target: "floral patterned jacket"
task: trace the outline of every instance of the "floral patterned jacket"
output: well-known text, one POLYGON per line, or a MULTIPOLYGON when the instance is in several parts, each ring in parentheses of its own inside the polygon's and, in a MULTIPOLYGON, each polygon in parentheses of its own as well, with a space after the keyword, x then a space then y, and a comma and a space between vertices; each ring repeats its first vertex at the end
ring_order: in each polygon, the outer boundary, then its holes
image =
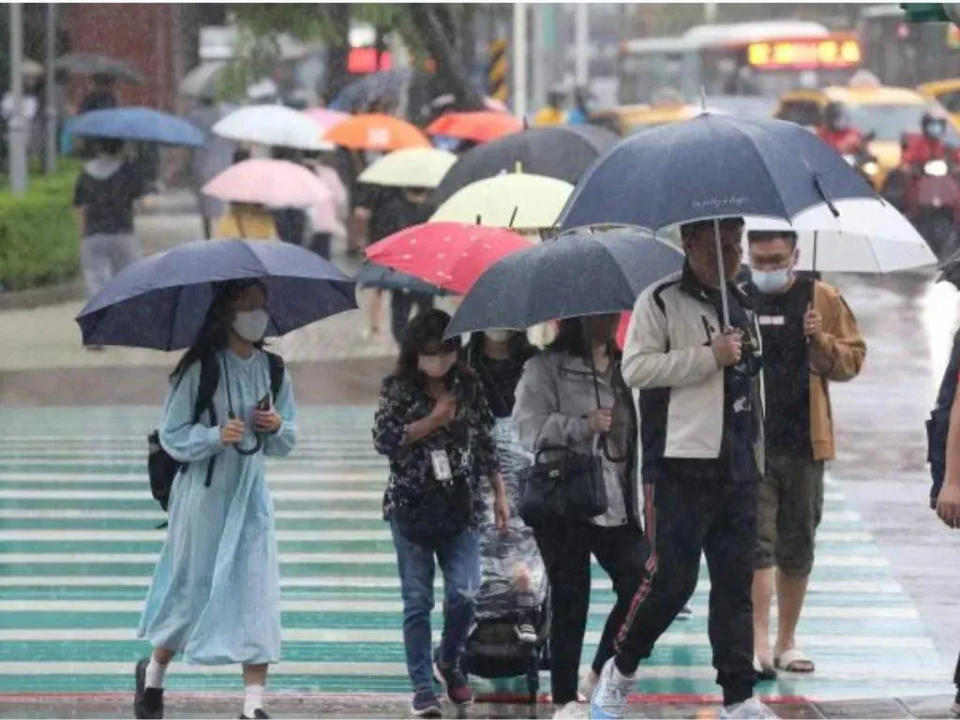
POLYGON ((391 520, 394 508, 410 503, 417 504, 420 495, 431 490, 431 484, 439 482, 434 478, 431 451, 445 450, 450 463, 453 483, 466 482, 471 491, 472 503, 471 527, 477 527, 482 520, 484 508, 478 481, 497 472, 498 464, 493 429, 495 420, 479 380, 469 368, 459 364, 453 371, 454 393, 458 401, 457 414, 453 423, 408 446, 401 446, 407 425, 425 417, 430 413, 435 403, 419 385, 399 376, 388 376, 383 383, 372 431, 375 449, 390 460, 390 475, 383 502, 384 519, 391 520))

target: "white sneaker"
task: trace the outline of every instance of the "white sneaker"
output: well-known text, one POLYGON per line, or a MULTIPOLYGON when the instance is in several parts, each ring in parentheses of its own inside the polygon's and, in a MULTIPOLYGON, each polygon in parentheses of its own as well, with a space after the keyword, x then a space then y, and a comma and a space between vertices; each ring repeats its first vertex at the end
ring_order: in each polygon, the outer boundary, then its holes
POLYGON ((588 717, 587 705, 575 701, 571 701, 556 710, 552 716, 554 720, 580 720, 588 717))
POLYGON ((776 720, 779 716, 756 696, 754 695, 746 701, 721 708, 719 715, 720 720, 776 720))
POLYGON ((592 694, 590 704, 590 716, 592 720, 616 720, 623 717, 626 707, 629 694, 635 686, 635 677, 625 677, 615 668, 615 659, 611 658, 604 666, 600 675, 599 681, 592 694))

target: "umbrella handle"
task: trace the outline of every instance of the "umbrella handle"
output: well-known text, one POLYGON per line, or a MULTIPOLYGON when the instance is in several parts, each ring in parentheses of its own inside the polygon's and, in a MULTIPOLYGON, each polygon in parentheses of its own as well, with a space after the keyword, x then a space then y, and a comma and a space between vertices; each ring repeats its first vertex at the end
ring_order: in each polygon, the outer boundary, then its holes
POLYGON ((722 306, 722 317, 724 331, 730 327, 729 299, 728 297, 726 275, 723 258, 720 231, 720 223, 719 218, 714 218, 714 231, 718 270, 719 276, 719 284, 722 306))

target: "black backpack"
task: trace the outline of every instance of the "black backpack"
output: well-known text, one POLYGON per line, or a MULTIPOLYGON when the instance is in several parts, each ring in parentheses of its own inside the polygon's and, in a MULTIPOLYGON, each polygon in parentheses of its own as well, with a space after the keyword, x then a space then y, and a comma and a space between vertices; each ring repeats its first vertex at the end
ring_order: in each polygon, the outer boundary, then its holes
POLYGON ((960 370, 960 329, 954 336, 949 362, 940 386, 935 405, 926 424, 928 444, 927 461, 930 465, 932 484, 930 494, 931 509, 935 507, 945 476, 945 463, 947 439, 951 409, 954 401, 960 370))
MULTIPOLYGON (((167 510, 173 481, 180 470, 186 471, 189 463, 180 463, 170 456, 160 444, 158 430, 154 430, 148 437, 148 471, 152 495, 160 504, 164 511, 167 510)), ((204 411, 209 413, 209 427, 217 426, 218 422, 215 408, 212 401, 220 379, 220 367, 215 355, 208 355, 201 359, 200 377, 193 419, 194 424, 199 423, 204 411)), ((276 354, 265 352, 268 358, 271 390, 274 403, 281 387, 285 370, 283 359, 276 354)), ((216 456, 209 458, 205 483, 206 488, 211 485, 216 456)), ((177 386, 183 376, 182 372, 177 381, 177 386)))

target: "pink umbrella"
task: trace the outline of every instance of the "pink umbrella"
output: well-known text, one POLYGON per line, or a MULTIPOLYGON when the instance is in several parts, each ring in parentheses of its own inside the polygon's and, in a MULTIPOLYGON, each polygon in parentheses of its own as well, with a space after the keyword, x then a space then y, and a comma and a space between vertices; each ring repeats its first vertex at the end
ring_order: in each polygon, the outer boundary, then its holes
POLYGON ((325 132, 341 122, 349 118, 349 114, 321 107, 303 110, 302 112, 318 124, 322 132, 325 132))
POLYGON ((203 188, 203 193, 230 202, 259 204, 269 207, 300 207, 327 206, 333 215, 334 198, 328 186, 308 169, 288 161, 264 159, 249 159, 233 165, 209 181, 203 188))

